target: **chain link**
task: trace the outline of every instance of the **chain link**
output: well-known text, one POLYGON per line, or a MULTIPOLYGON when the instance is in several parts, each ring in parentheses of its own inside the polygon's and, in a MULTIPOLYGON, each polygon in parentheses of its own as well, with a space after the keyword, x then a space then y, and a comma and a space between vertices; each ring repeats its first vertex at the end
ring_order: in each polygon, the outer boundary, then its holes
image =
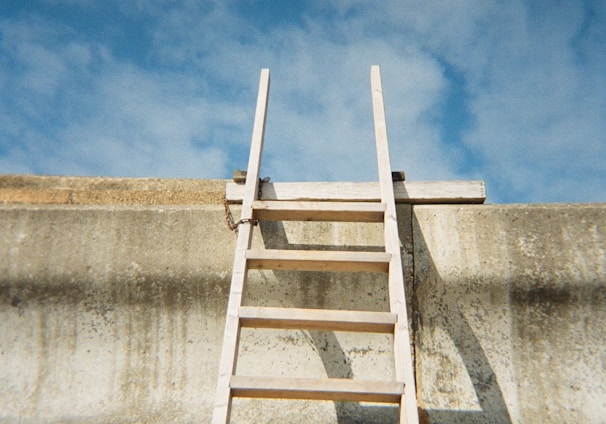
MULTIPOLYGON (((236 222, 234 219, 229 206, 226 196, 224 196, 223 205, 224 203, 224 208, 226 223, 229 229, 233 231, 237 231, 239 225, 245 223, 250 223, 256 226, 259 221, 255 219, 242 219, 236 222)), ((262 188, 263 184, 270 181, 270 177, 266 177, 263 179, 259 179, 258 198, 262 198, 262 188)))
POLYGON ((229 229, 233 231, 236 231, 238 226, 235 222, 233 218, 233 216, 229 207, 226 196, 224 196, 224 208, 226 223, 229 229))

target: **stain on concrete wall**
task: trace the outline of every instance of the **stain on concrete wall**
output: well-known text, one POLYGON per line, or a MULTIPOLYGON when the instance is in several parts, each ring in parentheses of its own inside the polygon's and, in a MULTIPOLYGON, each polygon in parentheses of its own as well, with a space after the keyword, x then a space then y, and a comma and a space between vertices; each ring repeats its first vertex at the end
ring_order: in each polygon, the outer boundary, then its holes
POLYGON ((137 208, 30 207, 4 207, 0 214, 0 231, 3 235, 0 251, 0 404, 0 416, 34 422, 64 420, 103 422, 129 417, 135 420, 156 422, 196 420, 206 415, 213 401, 207 396, 214 388, 226 302, 231 256, 235 243, 216 208, 200 207, 142 209, 137 208))

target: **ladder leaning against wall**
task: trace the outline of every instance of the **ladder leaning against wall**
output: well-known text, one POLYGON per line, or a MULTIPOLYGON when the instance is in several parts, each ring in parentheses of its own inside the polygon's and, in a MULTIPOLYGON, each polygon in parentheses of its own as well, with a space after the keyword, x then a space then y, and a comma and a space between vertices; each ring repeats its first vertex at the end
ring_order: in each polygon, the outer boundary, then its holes
POLYGON ((372 201, 346 201, 324 198, 320 201, 297 201, 276 199, 272 200, 259 199, 259 175, 269 88, 269 69, 262 69, 249 160, 242 200, 242 206, 223 341, 213 418, 215 424, 229 422, 233 397, 382 402, 398 404, 402 423, 418 423, 418 417, 414 371, 411 350, 396 211, 394 188, 389 157, 383 98, 379 66, 371 66, 371 84, 379 178, 380 199, 372 201), (395 381, 370 381, 351 379, 336 379, 255 377, 235 375, 241 327, 364 332, 393 334, 395 381), (243 306, 243 295, 249 269, 266 269, 350 272, 384 272, 388 274, 389 312, 262 307, 243 306), (384 252, 251 249, 253 226, 260 220, 284 221, 288 220, 305 221, 384 222, 384 252))
POLYGON ((390 164, 379 66, 372 66, 371 81, 381 202, 289 202, 257 200, 259 175, 269 88, 269 69, 262 69, 241 216, 233 269, 213 418, 214 423, 229 423, 232 397, 274 398, 385 402, 399 403, 401 422, 418 423, 416 395, 412 356, 410 348, 405 294, 391 169, 390 164), (247 377, 235 375, 235 365, 237 360, 240 331, 242 326, 261 328, 313 329, 393 333, 396 381, 362 381, 351 379, 333 379, 247 377), (242 307, 242 296, 247 277, 247 270, 255 268, 337 271, 380 271, 388 273, 388 284, 390 312, 381 312, 255 307, 242 307), (369 222, 384 221, 385 252, 262 250, 251 250, 252 228, 254 221, 264 219, 369 222))

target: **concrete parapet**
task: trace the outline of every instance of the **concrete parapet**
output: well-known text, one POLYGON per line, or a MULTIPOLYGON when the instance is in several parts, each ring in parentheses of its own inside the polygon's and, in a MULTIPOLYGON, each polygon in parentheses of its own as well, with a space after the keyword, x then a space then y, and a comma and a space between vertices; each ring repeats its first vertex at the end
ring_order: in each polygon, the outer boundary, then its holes
POLYGON ((480 206, 415 206, 413 220, 415 280, 418 329, 416 333, 417 377, 420 399, 432 422, 523 423, 537 422, 566 423, 600 423, 606 418, 605 336, 606 332, 606 205, 484 205, 480 206))
MULTIPOLYGON (((0 413, 6 422, 206 422, 211 416, 236 235, 226 228, 223 205, 191 206, 114 206, 0 205, 0 231, 3 235, 0 247, 0 381, 0 413)), ((238 369, 240 374, 393 379, 390 336, 312 331, 243 330, 238 369)), ((250 271, 245 303, 257 305, 385 310, 387 306, 386 279, 383 274, 250 271)), ((382 250, 382 233, 378 224, 264 223, 255 230, 254 244, 277 248, 330 248, 335 242, 349 249, 382 250)), ((398 413, 393 407, 361 406, 352 403, 265 401, 260 409, 257 401, 240 400, 234 401, 234 422, 289 422, 295 409, 302 421, 334 422, 350 417, 366 417, 370 420, 389 421, 398 413)), ((240 207, 233 207, 236 217, 240 207)), ((407 222, 410 229, 410 207, 407 222)))
POLYGON ((179 207, 145 207, 4 206, 0 210, 0 231, 3 235, 0 250, 0 417, 11 422, 137 422, 196 421, 208 416, 216 376, 231 263, 235 237, 225 226, 222 211, 218 206, 179 207))
MULTIPOLYGON (((236 235, 226 227, 220 191, 210 197, 220 199, 204 205, 61 205, 5 204, 0 207, 0 422, 207 422, 211 414, 236 235)), ((447 206, 399 206, 399 226, 409 299, 415 311, 413 317, 418 389, 426 420, 446 423, 469 422, 601 422, 606 414, 606 380, 604 376, 606 320, 606 205, 489 205, 447 206)), ((310 331, 244 331, 237 372, 244 374, 369 378, 392 377, 390 336, 310 331), (297 371, 287 365, 291 360, 301 366, 297 371)), ((388 301, 383 275, 254 271, 250 272, 246 303, 282 306, 385 310, 388 301)), ((233 422, 395 422, 396 410, 381 405, 286 401, 236 401, 233 422)), ((255 230, 255 244, 273 248, 328 248, 337 242, 349 249, 382 249, 382 236, 377 224, 287 223, 264 223, 255 230)))

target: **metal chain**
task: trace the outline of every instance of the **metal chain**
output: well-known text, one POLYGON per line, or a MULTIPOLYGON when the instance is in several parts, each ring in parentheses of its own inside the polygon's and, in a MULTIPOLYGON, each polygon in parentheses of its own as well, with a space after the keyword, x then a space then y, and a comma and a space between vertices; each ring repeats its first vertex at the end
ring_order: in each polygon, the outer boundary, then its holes
POLYGON ((245 223, 250 223, 256 226, 259 221, 255 219, 241 219, 236 222, 233 217, 226 198, 224 198, 224 205, 225 217, 228 228, 233 231, 237 231, 239 225, 245 223))
MULTIPOLYGON (((245 223, 250 223, 256 226, 259 221, 255 219, 240 219, 239 221, 235 221, 231 212, 226 196, 225 195, 223 201, 224 207, 225 217, 228 228, 233 231, 237 231, 239 225, 245 223)), ((258 197, 261 198, 262 196, 262 187, 264 182, 269 182, 270 178, 266 177, 263 179, 259 179, 258 197)))
POLYGON ((224 196, 224 207, 225 217, 227 225, 230 230, 235 231, 237 230, 238 224, 236 224, 233 218, 233 216, 229 207, 226 196, 224 196))

